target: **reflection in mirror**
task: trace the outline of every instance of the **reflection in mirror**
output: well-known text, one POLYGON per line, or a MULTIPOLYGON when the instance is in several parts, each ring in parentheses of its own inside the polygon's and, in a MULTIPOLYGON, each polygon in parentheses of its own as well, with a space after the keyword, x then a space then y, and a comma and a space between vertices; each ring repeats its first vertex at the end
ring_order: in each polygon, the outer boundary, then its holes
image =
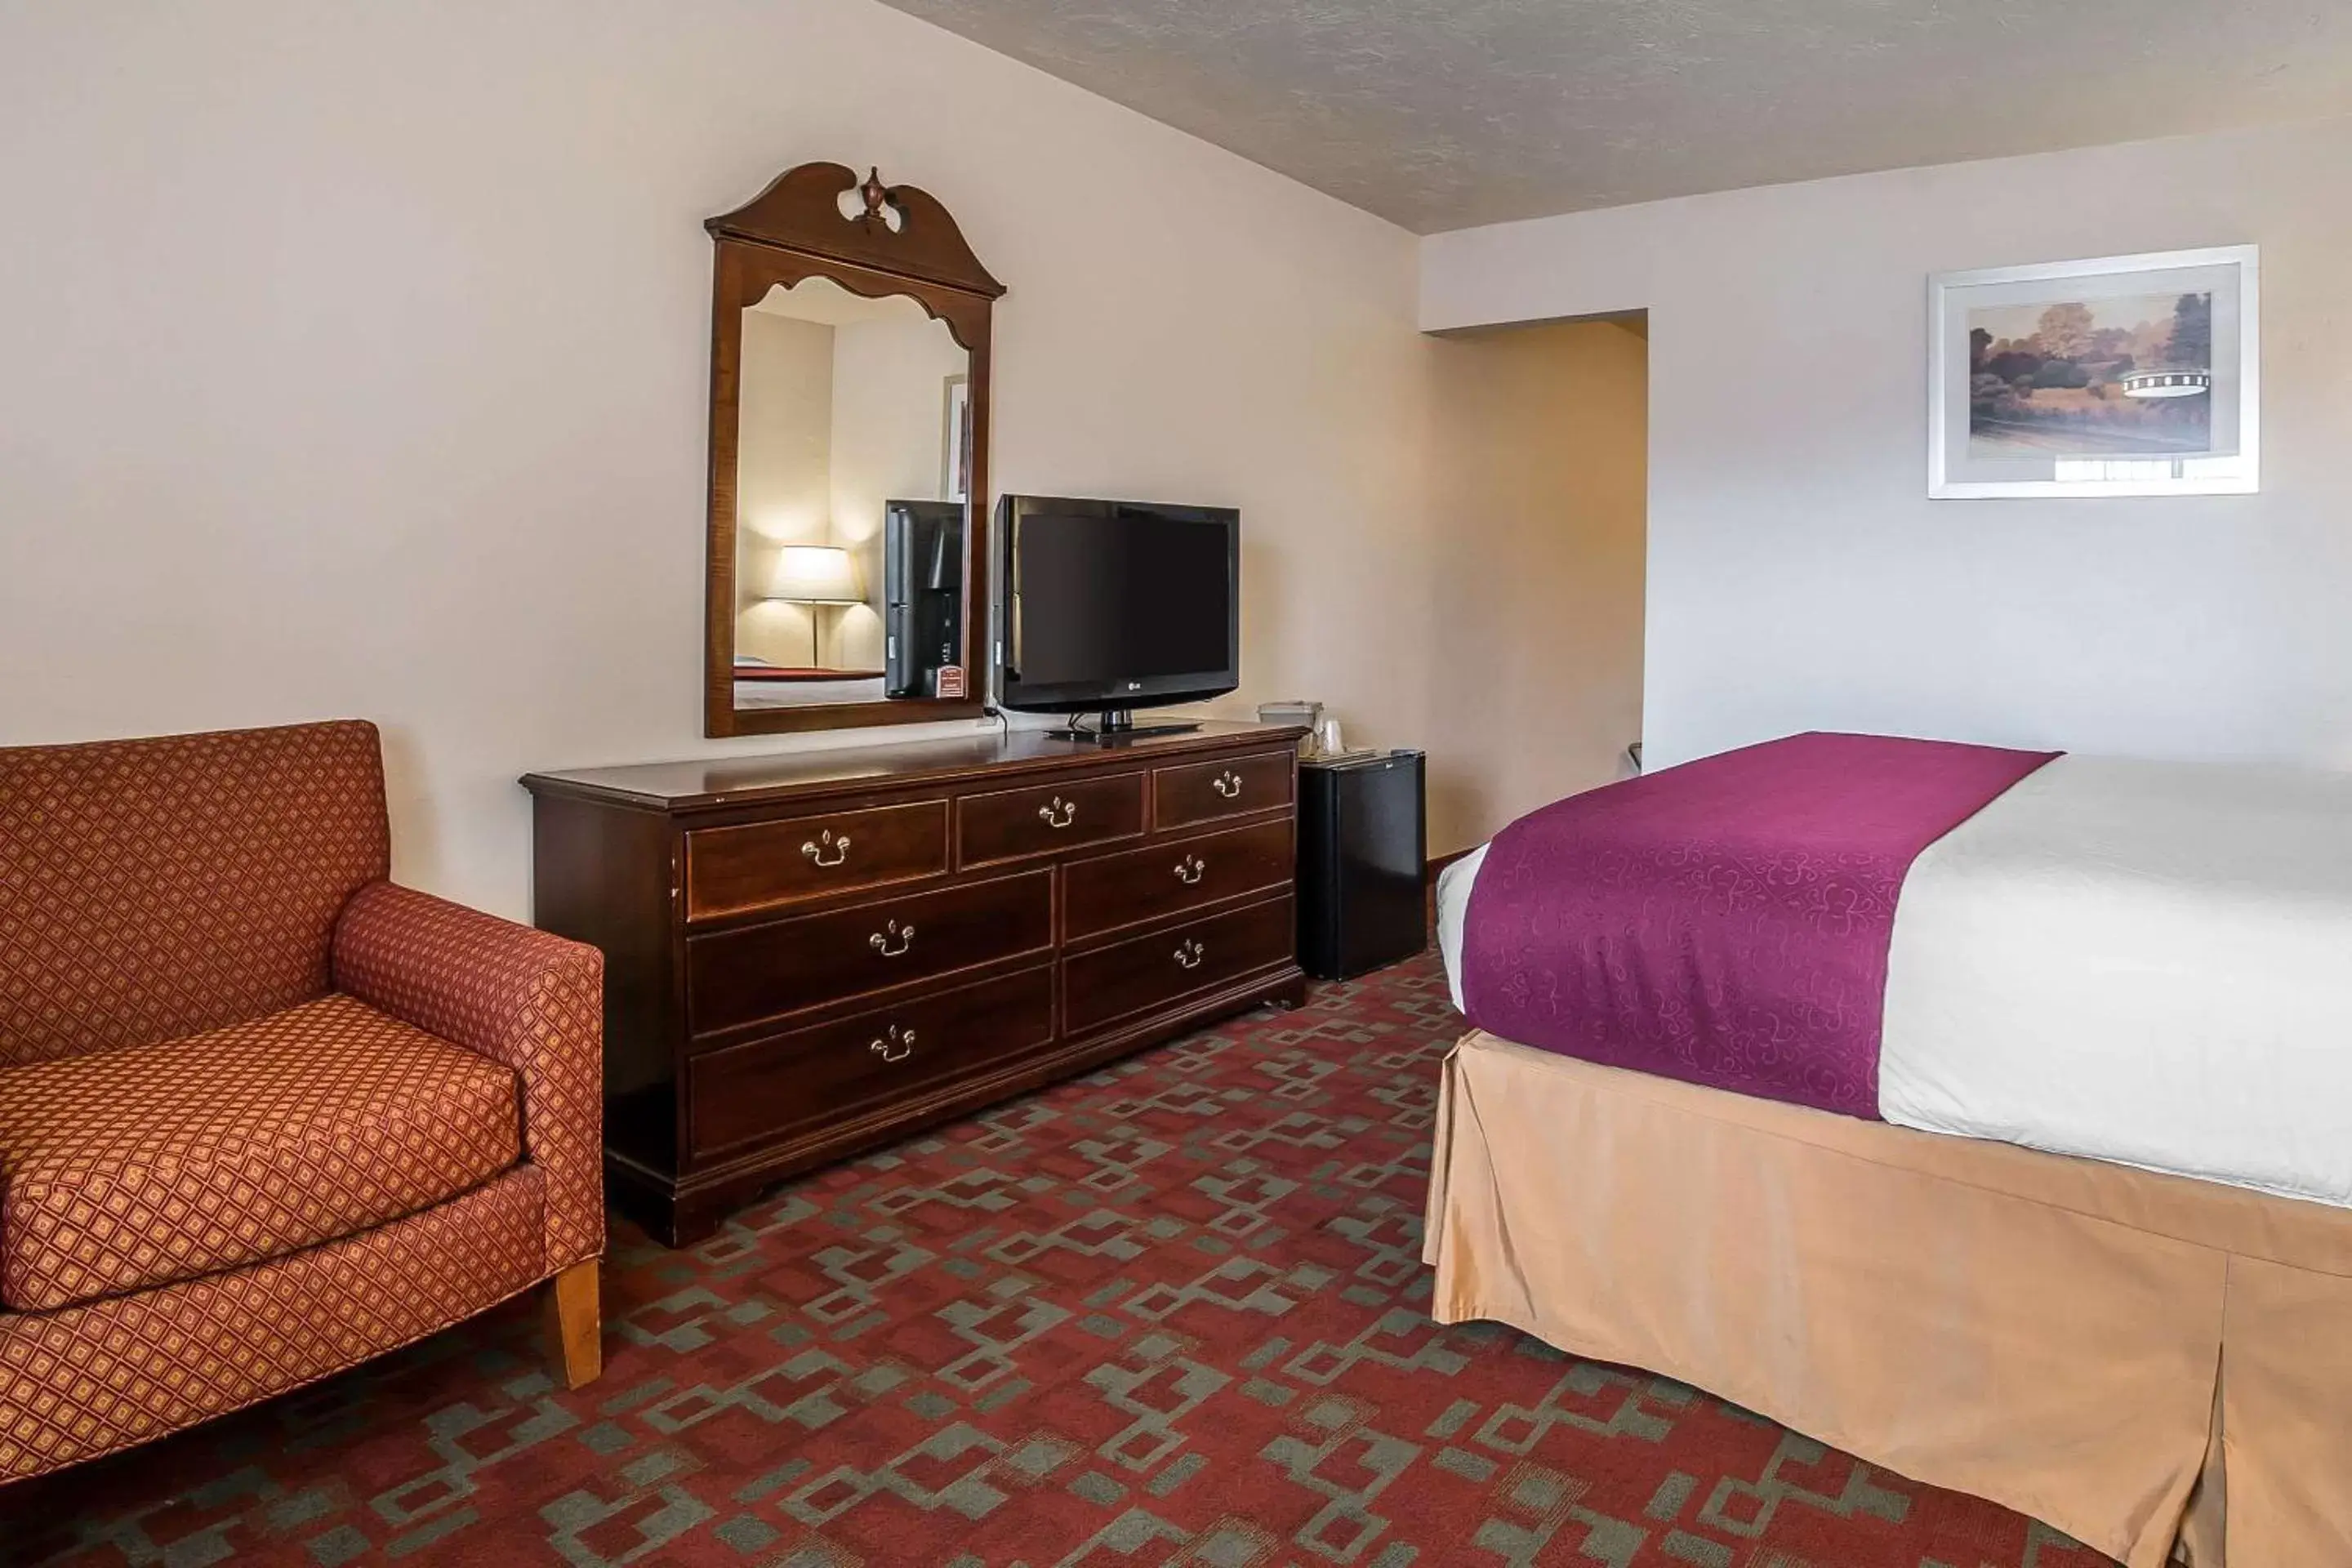
POLYGON ((947 328, 908 296, 868 300, 819 277, 771 290, 743 312, 739 398, 734 690, 738 710, 941 695, 960 697, 970 435, 966 353, 947 328))

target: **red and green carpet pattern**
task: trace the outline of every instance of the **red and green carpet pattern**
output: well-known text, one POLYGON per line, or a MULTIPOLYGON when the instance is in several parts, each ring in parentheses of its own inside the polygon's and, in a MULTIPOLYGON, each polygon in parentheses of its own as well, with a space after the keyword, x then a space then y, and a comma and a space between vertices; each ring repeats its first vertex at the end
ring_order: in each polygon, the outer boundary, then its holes
POLYGON ((671 1254, 623 1226, 608 1268, 606 1375, 579 1394, 558 1393, 542 1369, 534 1311, 518 1306, 310 1390, 142 1450, 0 1493, 0 1562, 84 1565, 246 1563, 716 1564, 766 1568, 1531 1564, 1735 1568, 2092 1568, 2105 1560, 2027 1519, 1881 1471, 1670 1380, 1570 1357, 1493 1324, 1433 1325, 1418 1252, 1436 1071, 1460 1024, 1427 957, 1351 984, 1320 987, 1304 1011, 1247 1017, 779 1191, 698 1249, 671 1254))

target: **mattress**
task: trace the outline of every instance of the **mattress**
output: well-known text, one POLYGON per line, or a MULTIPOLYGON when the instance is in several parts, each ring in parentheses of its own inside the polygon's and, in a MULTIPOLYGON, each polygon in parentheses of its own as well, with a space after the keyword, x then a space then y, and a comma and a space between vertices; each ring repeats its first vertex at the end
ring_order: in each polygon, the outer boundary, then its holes
POLYGON ((1437 937, 1442 961, 1447 976, 1451 1001, 1457 1011, 1465 1011, 1461 980, 1464 931, 1471 889, 1489 847, 1483 843, 1446 867, 1439 875, 1435 894, 1437 937))
POLYGON ((2064 756, 2022 782, 1919 857, 1903 888, 1890 954, 1880 1073, 1880 1115, 1901 1125, 2093 1157, 2341 1205, 2352 1205, 2352 776, 2309 771, 2064 756))
POLYGON ((879 701, 886 696, 881 677, 851 679, 784 681, 737 679, 732 684, 737 710, 798 708, 813 703, 845 701, 879 701))
MULTIPOLYGON (((2089 1157, 2341 1206, 2352 1206, 2352 775, 2068 756, 2029 775, 1920 854, 1903 882, 1888 958, 1878 1079, 1878 1114, 1896 1125, 2089 1157)), ((1447 868, 1437 888, 1438 942, 1455 1007, 1462 1008, 1464 935, 1485 847, 1447 868)))

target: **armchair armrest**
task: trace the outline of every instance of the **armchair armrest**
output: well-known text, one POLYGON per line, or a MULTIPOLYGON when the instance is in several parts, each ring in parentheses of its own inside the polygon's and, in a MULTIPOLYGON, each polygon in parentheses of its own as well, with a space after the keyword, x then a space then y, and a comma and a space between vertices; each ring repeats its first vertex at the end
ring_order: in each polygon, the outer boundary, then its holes
POLYGON ((331 969, 335 987, 416 1027, 510 1067, 521 1079, 525 1157, 547 1173, 547 1263, 551 1273, 603 1253, 605 1235, 602 1182, 602 955, 596 949, 381 880, 364 888, 343 908, 332 937, 331 969))

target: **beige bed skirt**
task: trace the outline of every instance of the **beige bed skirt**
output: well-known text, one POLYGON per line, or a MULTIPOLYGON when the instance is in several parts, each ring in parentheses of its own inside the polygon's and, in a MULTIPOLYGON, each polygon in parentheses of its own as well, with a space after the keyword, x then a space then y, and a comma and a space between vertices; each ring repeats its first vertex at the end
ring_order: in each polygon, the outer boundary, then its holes
POLYGON ((1433 1315, 1441 1321, 1496 1319, 1572 1353, 1666 1373, 1914 1479, 1984 1497, 2039 1519, 2135 1568, 2158 1568, 2178 1546, 2200 1568, 2344 1568, 2352 1563, 2352 1211, 1994 1143, 1928 1134, 1588 1064, 1473 1032, 1448 1057, 1439 1105, 1424 1257, 1435 1268, 1433 1315))

